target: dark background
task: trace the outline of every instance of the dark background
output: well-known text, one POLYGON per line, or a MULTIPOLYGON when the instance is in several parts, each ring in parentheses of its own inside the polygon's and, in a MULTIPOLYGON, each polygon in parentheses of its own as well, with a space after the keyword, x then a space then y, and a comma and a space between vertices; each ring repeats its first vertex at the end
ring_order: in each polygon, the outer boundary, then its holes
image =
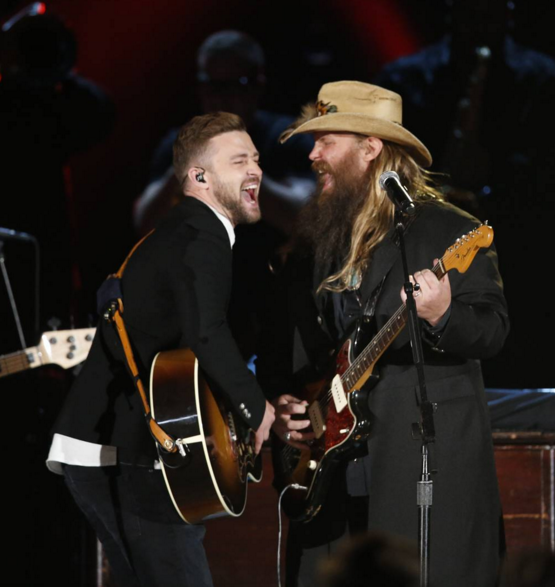
MULTIPOLYGON (((71 160, 70 169, 76 215, 75 227, 80 263, 86 287, 94 291, 100 280, 117 265, 134 239, 131 223, 131 204, 145 186, 152 152, 164 132, 198 111, 194 88, 195 51, 206 36, 223 28, 236 28, 252 34, 262 45, 267 57, 268 85, 262 105, 268 109, 297 114, 301 104, 313 100, 322 82, 344 79, 370 80, 385 63, 437 40, 444 34, 446 10, 443 0, 318 0, 306 0, 273 2, 268 0, 207 0, 203 2, 160 0, 155 2, 55 0, 47 3, 47 9, 64 17, 78 40, 77 72, 98 84, 110 94, 117 108, 116 127, 106 140, 71 160), (318 67, 313 64, 319 56, 330 61, 318 67)), ((515 37, 527 45, 550 54, 555 53, 555 42, 548 27, 555 9, 542 7, 539 1, 531 1, 515 9, 515 37)), ((7 2, 5 13, 10 14, 27 3, 7 2)))
MULTIPOLYGON (((136 239, 131 222, 132 204, 146 185, 152 152, 167 130, 184 122, 198 111, 195 89, 195 54, 200 43, 211 33, 228 27, 248 32, 260 42, 266 54, 268 83, 262 107, 296 115, 302 104, 314 100, 322 83, 343 79, 370 81, 384 64, 439 40, 446 31, 446 4, 441 0, 281 0, 205 0, 201 2, 190 0, 55 0, 46 3, 47 9, 63 17, 76 36, 78 47, 76 73, 98 84, 111 96, 116 108, 116 126, 106 139, 69 160, 66 171, 74 213, 72 225, 75 247, 71 252, 78 264, 81 276, 79 322, 75 326, 88 326, 86 317, 94 311, 94 292, 107 274, 115 271, 136 239)), ((48 447, 45 421, 34 412, 37 399, 22 386, 18 412, 9 416, 25 429, 25 447, 14 447, 18 430, 5 443, 6 457, 19 463, 15 474, 6 466, 4 472, 12 487, 20 470, 28 471, 9 497, 10 522, 18 531, 7 557, 11 562, 0 581, 1 585, 84 585, 91 577, 83 573, 94 542, 81 524, 58 479, 53 480, 42 464, 48 447)), ((549 367, 548 346, 543 346, 551 337, 553 323, 542 323, 537 326, 537 338, 519 341, 528 353, 546 357, 535 361, 533 372, 513 348, 485 367, 487 387, 555 387, 549 367), (518 371, 519 376, 512 385, 510 375, 518 371)), ((555 42, 551 29, 555 8, 536 0, 520 1, 514 12, 514 38, 519 42, 555 57, 555 42)), ((500 251, 502 273, 517 272, 522 275, 522 287, 538 289, 538 304, 551 304, 549 285, 550 262, 546 262, 545 274, 528 275, 526 271, 526 257, 505 259, 500 251)), ((29 3, 4 1, 0 17, 4 20, 29 3)), ((2 207, 9 208, 11 199, 20 197, 19 193, 2 193, 2 207)), ((38 401, 52 411, 58 400, 38 401)), ((533 225, 528 233, 514 238, 535 239, 533 225)), ((554 211, 537 209, 538 218, 554 211)), ((509 231, 511 226, 496 226, 496 231, 509 231)), ((52 194, 42 193, 36 197, 49 198, 52 194)), ((7 308, 0 308, 2 315, 7 318, 7 308)), ((29 161, 29 173, 33 172, 33 161, 29 161)))
MULTIPOLYGON (((314 100, 321 83, 342 79, 370 81, 385 63, 413 52, 441 38, 445 32, 447 10, 444 0, 305 0, 273 2, 266 0, 206 0, 202 3, 183 0, 158 0, 154 2, 53 0, 47 3, 47 10, 63 17, 76 36, 78 44, 76 72, 102 87, 113 99, 117 112, 115 128, 105 141, 70 159, 69 170, 75 214, 74 231, 76 236, 79 263, 87 292, 94 291, 107 272, 114 269, 135 239, 131 223, 131 206, 146 184, 152 152, 167 129, 183 122, 198 111, 194 86, 196 49, 209 34, 223 28, 236 28, 252 34, 261 44, 266 53, 268 85, 262 103, 264 108, 297 115, 301 104, 314 100)), ((551 55, 555 54, 555 44, 549 27, 555 8, 541 7, 539 0, 518 5, 514 12, 514 36, 520 42, 551 55)), ((6 18, 29 3, 4 1, 2 17, 6 18)), ((3 194, 4 206, 18 194, 3 194)))

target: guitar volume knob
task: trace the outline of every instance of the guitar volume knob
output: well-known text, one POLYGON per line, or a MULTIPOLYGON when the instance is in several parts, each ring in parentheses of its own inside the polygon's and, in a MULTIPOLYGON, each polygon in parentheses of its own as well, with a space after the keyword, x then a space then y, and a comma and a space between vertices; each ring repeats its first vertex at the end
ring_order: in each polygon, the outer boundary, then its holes
POLYGON ((314 470, 317 468, 317 462, 314 460, 309 460, 307 465, 309 469, 313 471, 314 470))

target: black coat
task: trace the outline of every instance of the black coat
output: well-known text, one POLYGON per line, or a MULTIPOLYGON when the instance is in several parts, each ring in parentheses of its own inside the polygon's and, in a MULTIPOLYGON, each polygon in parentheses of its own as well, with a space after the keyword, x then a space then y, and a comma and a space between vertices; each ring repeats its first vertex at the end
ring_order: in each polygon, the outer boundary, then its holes
MULTIPOLYGON (((487 408, 479 361, 500 351, 508 331, 507 311, 494 247, 480 250, 466 274, 450 272, 452 299, 449 319, 440 337, 427 332, 424 343, 425 373, 429 399, 438 405, 435 413, 436 441, 432 447, 432 466, 436 469, 431 524, 431 585, 466 586, 493 585, 498 562, 500 507, 487 408)), ((412 423, 419 421, 418 385, 406 327, 377 364, 381 382, 370 392, 369 404, 374 417, 373 431, 368 444, 369 455, 350 464, 347 470, 347 485, 351 493, 367 493, 369 497, 369 528, 394 532, 416 540, 418 536, 418 513, 416 505, 416 486, 421 470, 421 443, 411 437, 412 423)), ((314 292, 324 276, 321 270, 307 276, 299 267, 285 269, 284 296, 287 318, 282 316, 276 326, 275 344, 263 352, 258 365, 259 380, 270 397, 291 391, 291 375, 321 363, 339 337, 333 313, 334 294, 314 292)), ((457 239, 475 226, 476 220, 450 205, 424 204, 405 235, 409 272, 431 267, 457 239)), ((376 326, 381 327, 401 305, 400 293, 403 283, 401 254, 390 235, 376 251, 361 286, 363 304, 386 275, 376 307, 376 326)), ((304 549, 336 539, 345 527, 339 518, 344 506, 338 502, 325 506, 335 519, 332 525, 318 518, 298 529, 304 549)))
MULTIPOLYGON (((228 327, 226 314, 230 294, 232 253, 227 233, 222 223, 206 205, 188 196, 135 251, 125 270, 122 282, 125 324, 132 344, 142 379, 148 390, 150 365, 157 352, 187 347, 193 351, 212 386, 224 394, 241 417, 246 418, 245 409, 252 415, 245 422, 255 430, 260 425, 265 409, 265 400, 255 378, 247 368, 228 327)), ((126 370, 124 356, 114 327, 101 319, 89 356, 70 392, 53 431, 90 442, 127 448, 142 454, 154 454, 154 444, 144 420, 143 406, 126 370)))

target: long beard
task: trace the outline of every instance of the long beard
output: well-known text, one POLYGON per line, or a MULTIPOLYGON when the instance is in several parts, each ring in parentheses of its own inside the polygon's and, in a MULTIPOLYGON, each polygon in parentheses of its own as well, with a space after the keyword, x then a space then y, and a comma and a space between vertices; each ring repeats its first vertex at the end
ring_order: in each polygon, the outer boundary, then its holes
POLYGON ((314 195, 310 201, 301 211, 298 218, 296 229, 296 238, 297 246, 310 251, 313 255, 318 266, 337 267, 343 263, 350 249, 352 232, 355 222, 359 215, 368 196, 371 170, 354 178, 346 165, 341 166, 340 170, 332 170, 327 166, 314 164, 313 170, 332 173, 334 182, 331 188, 323 192, 323 182, 319 181, 314 195))

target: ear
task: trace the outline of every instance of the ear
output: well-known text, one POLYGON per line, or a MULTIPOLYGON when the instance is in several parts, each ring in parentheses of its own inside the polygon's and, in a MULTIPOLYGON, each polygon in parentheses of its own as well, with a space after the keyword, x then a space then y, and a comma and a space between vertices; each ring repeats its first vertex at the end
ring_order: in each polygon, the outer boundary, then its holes
POLYGON ((381 152, 383 148, 383 144, 382 140, 376 137, 371 136, 364 138, 363 147, 363 160, 367 163, 377 158, 381 152))
POLYGON ((200 167, 193 167, 188 170, 187 176, 192 186, 199 188, 203 188, 207 187, 206 170, 200 167))

